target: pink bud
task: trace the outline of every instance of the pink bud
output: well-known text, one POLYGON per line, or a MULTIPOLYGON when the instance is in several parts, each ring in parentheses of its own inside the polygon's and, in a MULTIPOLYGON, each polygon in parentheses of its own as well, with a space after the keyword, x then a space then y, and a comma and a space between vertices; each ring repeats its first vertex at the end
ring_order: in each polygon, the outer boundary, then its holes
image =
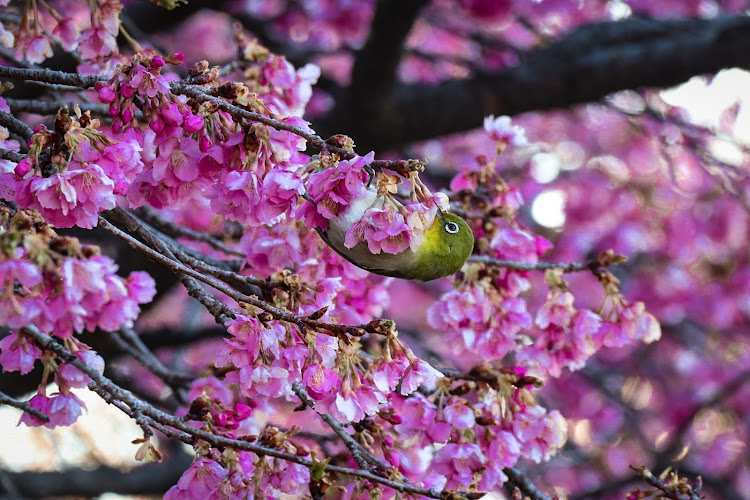
POLYGON ((150 65, 153 68, 160 68, 164 66, 166 64, 164 59, 161 56, 157 55, 152 58, 150 65))
POLYGON ((175 65, 180 64, 184 61, 184 55, 182 52, 178 51, 168 57, 167 62, 168 62, 175 65))
POLYGON ((181 124, 183 119, 179 111, 177 106, 173 103, 169 103, 161 108, 161 116, 165 123, 171 126, 176 126, 181 124))
POLYGON ((212 416, 215 425, 221 426, 225 426, 227 422, 228 418, 226 412, 223 412, 212 416))
POLYGON ((107 104, 114 102, 116 99, 117 95, 114 89, 110 86, 105 86, 98 90, 98 97, 101 102, 107 104))
POLYGON ((120 108, 117 102, 112 102, 109 107, 109 111, 108 112, 110 116, 114 117, 119 115, 120 113, 120 108))
POLYGON ((204 153, 208 151, 211 147, 211 143, 208 137, 204 136, 200 138, 199 143, 199 147, 200 151, 204 153))
POLYGON ((384 451, 384 456, 387 462, 389 463, 396 468, 399 467, 400 462, 398 457, 392 450, 388 449, 384 451))
POLYGON ((122 117, 124 121, 129 122, 133 119, 133 111, 131 107, 126 107, 122 112, 122 117))
POLYGON ((253 409, 249 406, 239 403, 234 406, 234 412, 237 420, 243 420, 249 417, 252 413, 253 409))
POLYGON ((186 132, 190 133, 194 133, 199 131, 203 128, 204 124, 203 118, 197 115, 190 114, 183 122, 183 127, 186 132))
POLYGON ((112 129, 114 133, 118 133, 122 130, 123 126, 123 120, 118 117, 116 117, 113 121, 112 125, 112 129))
POLYGON ((150 122, 149 125, 150 127, 155 133, 160 134, 164 131, 165 126, 164 121, 158 116, 154 116, 150 122))
POLYGON ((20 177, 24 177, 31 169, 31 161, 25 158, 19 162, 16 166, 14 170, 15 174, 20 177))
POLYGON ((136 91, 133 87, 126 83, 122 85, 120 91, 121 91, 121 95, 126 98, 130 98, 134 95, 136 91))

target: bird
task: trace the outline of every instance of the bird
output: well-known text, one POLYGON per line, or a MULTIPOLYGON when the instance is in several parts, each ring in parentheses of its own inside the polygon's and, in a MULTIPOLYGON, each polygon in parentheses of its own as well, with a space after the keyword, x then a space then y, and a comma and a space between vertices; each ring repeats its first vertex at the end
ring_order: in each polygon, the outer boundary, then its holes
POLYGON ((365 242, 360 242, 350 249, 344 245, 346 234, 350 227, 361 218, 367 209, 382 202, 374 190, 368 189, 363 197, 352 201, 343 213, 328 221, 326 229, 316 228, 323 241, 342 257, 356 266, 375 274, 397 278, 425 282, 452 275, 460 269, 473 251, 474 239, 472 228, 458 215, 438 209, 431 225, 425 232, 423 240, 415 252, 408 248, 396 254, 384 253, 372 253, 365 242))

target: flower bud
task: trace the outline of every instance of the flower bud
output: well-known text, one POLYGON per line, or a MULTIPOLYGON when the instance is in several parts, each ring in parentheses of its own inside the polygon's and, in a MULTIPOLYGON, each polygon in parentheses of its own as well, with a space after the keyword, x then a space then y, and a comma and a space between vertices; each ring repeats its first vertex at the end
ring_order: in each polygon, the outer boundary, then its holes
POLYGON ((198 115, 190 114, 183 122, 183 128, 186 132, 191 133, 195 133, 203 129, 204 125, 204 119, 198 115))
POLYGON ((114 89, 110 86, 105 86, 98 90, 98 98, 102 103, 107 104, 114 102, 116 99, 117 95, 114 89))
POLYGON ((163 67, 166 63, 164 59, 161 56, 157 55, 152 58, 152 59, 150 63, 150 67, 156 69, 163 67))
POLYGON ((27 158, 25 158, 19 162, 14 169, 14 173, 20 177, 24 177, 32 168, 31 161, 27 158))

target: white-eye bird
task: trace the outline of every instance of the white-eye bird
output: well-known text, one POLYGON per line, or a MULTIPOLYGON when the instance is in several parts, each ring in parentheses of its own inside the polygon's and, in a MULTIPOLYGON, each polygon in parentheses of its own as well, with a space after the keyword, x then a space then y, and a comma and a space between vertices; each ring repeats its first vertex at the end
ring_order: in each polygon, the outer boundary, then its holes
POLYGON ((415 252, 408 248, 396 254, 386 253, 372 253, 365 242, 361 241, 352 248, 347 248, 344 243, 347 232, 362 217, 366 210, 378 204, 382 207, 382 199, 378 201, 378 193, 373 189, 367 189, 364 196, 351 202, 343 213, 328 221, 326 230, 316 229, 324 241, 341 256, 356 266, 376 274, 410 280, 429 281, 454 274, 459 270, 473 251, 474 241, 473 233, 469 225, 459 216, 438 209, 430 227, 425 231, 423 240, 415 252))

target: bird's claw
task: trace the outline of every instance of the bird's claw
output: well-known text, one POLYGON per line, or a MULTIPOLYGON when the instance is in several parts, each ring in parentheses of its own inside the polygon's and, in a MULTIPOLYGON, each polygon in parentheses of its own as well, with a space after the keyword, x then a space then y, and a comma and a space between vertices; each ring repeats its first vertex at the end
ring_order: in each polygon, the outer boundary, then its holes
POLYGON ((363 167, 366 172, 367 172, 368 176, 368 181, 366 185, 367 188, 369 189, 372 184, 372 183, 376 176, 376 172, 374 168, 370 165, 368 164, 363 167))

